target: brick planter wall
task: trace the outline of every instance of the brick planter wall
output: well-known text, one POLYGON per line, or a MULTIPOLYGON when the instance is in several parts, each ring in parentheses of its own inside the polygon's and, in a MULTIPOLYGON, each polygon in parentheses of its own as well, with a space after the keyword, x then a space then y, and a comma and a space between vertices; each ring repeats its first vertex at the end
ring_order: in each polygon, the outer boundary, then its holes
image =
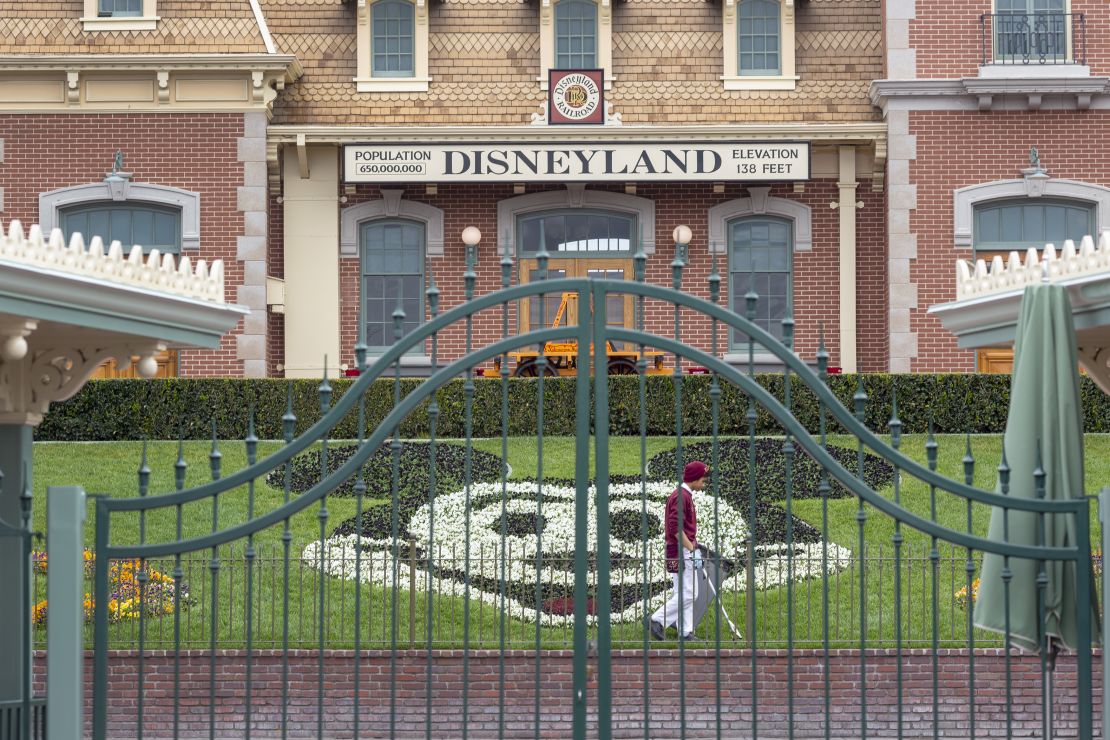
MULTIPOLYGON (((1006 738, 1005 656, 1001 650, 978 650, 974 660, 975 737, 1006 738)), ((572 717, 572 651, 544 651, 540 656, 542 673, 541 704, 542 736, 556 738, 570 737, 572 717)), ((823 652, 799 649, 794 656, 794 727, 797 738, 824 737, 825 724, 823 652)), ((631 738, 644 736, 643 657, 640 651, 616 651, 613 656, 613 716, 615 736, 631 738)), ((896 655, 891 649, 867 651, 867 736, 896 737, 898 699, 896 655)), ((721 718, 724 737, 750 737, 752 717, 751 653, 726 649, 721 655, 721 718)), ((928 650, 908 650, 904 651, 902 704, 905 737, 933 736, 933 657, 928 650)), ((505 737, 533 737, 535 717, 535 653, 509 650, 505 658, 505 737)), ((472 738, 497 737, 500 686, 498 652, 473 650, 470 661, 468 722, 472 738)), ((829 665, 832 694, 830 720, 833 738, 860 737, 860 652, 834 650, 829 665)), ((761 738, 787 737, 787 658, 784 650, 759 652, 757 686, 758 730, 761 738)), ((938 653, 941 737, 969 736, 968 651, 944 649, 938 653)), ((715 737, 715 654, 710 649, 686 651, 686 736, 715 737)), ((458 738, 462 721, 462 652, 455 650, 434 651, 432 737, 458 738)), ((390 652, 374 650, 361 653, 360 737, 388 737, 390 690, 390 652)), ((324 731, 326 737, 352 737, 354 652, 328 650, 324 656, 324 731)), ((679 661, 676 650, 654 650, 649 658, 650 729, 658 736, 677 735, 680 707, 679 661)), ((397 652, 396 715, 398 736, 424 736, 427 653, 406 650, 397 652)), ((219 737, 243 736, 246 652, 219 651, 216 661, 216 730, 219 737)), ((181 658, 180 728, 182 737, 207 737, 209 717, 209 653, 189 650, 181 658)), ((290 652, 288 720, 290 737, 316 737, 318 652, 290 652)), ((252 730, 256 736, 274 737, 281 727, 281 651, 256 651, 253 663, 252 730)), ((144 737, 170 737, 173 719, 173 658, 160 650, 145 659, 144 737)), ((137 652, 120 650, 110 656, 109 737, 135 737, 137 709, 137 652)), ((1041 737, 1041 680, 1038 656, 1011 654, 1014 737, 1041 737)), ((1055 738, 1077 737, 1075 656, 1061 657, 1055 675, 1055 738)), ((90 721, 92 653, 86 659, 86 719, 90 721)), ((1101 675, 1095 674, 1096 735, 1100 720, 1101 675)), ((45 655, 37 654, 38 692, 44 689, 45 655)), ((596 708, 596 693, 586 699, 596 708)))

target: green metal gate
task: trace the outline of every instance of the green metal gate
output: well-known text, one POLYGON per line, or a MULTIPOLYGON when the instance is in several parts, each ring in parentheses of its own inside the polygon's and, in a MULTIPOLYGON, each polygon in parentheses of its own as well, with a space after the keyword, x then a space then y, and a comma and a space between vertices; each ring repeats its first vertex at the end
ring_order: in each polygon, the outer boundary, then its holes
MULTIPOLYGON (((210 483, 187 489, 184 456, 176 464, 177 491, 148 496, 150 469, 140 466, 138 498, 99 498, 96 505, 93 737, 190 735, 229 736, 572 736, 809 737, 942 735, 950 712, 958 713, 962 736, 996 736, 1032 726, 1025 710, 1014 710, 1011 651, 996 654, 1006 677, 993 728, 983 728, 976 681, 977 637, 969 604, 965 623, 967 684, 959 709, 951 710, 951 657, 941 650, 941 553, 960 550, 968 595, 981 552, 1090 570, 1088 502, 1023 501, 1004 496, 1008 471, 1002 460, 1002 495, 972 487, 975 459, 965 457, 963 483, 937 474, 937 443, 929 436, 927 466, 903 455, 896 398, 887 442, 865 426, 868 399, 861 386, 850 412, 826 386, 828 356, 822 343, 814 371, 793 352, 794 324, 786 319, 781 342, 755 323, 756 294, 748 293, 744 317, 720 305, 720 278, 714 265, 707 301, 682 291, 684 255, 676 249, 671 288, 645 283, 646 255, 635 255, 636 281, 547 279, 511 286, 512 260, 501 260, 503 290, 476 297, 474 264, 467 262, 464 304, 441 314, 434 280, 428 290, 429 322, 402 336, 403 311, 393 313, 397 343, 371 365, 363 342, 355 350, 362 375, 335 404, 326 375, 318 390, 322 418, 298 437, 291 395, 283 421, 285 447, 259 461, 253 423, 244 441, 248 466, 224 477, 220 444, 214 437, 209 458, 210 483), (743 548, 721 552, 718 475, 712 481, 713 558, 743 568, 747 590, 714 600, 709 640, 655 647, 647 634, 614 621, 613 568, 641 569, 643 617, 655 593, 648 573, 656 546, 647 523, 647 362, 638 365, 642 558, 615 557, 611 546, 610 381, 591 351, 611 341, 666 352, 673 361, 675 475, 683 464, 684 363, 709 369, 712 428, 708 465, 718 470, 723 389, 730 384, 746 398, 749 534, 743 548), (481 636, 489 618, 476 595, 484 566, 472 557, 469 513, 459 541, 465 554, 447 559, 437 539, 439 389, 454 379, 464 378, 463 428, 465 500, 470 512, 476 369, 500 357, 501 458, 507 458, 512 414, 536 414, 536 546, 526 569, 510 552, 509 470, 500 469, 500 551, 479 554, 494 563, 493 638, 481 636), (390 535, 380 564, 357 533, 353 567, 355 584, 377 571, 383 587, 354 588, 352 604, 334 608, 327 583, 333 566, 322 543, 313 562, 293 553, 292 519, 314 512, 323 544, 332 523, 329 494, 353 478, 358 523, 368 509, 366 464, 383 444, 391 452, 390 535), (574 550, 564 563, 544 563, 542 522, 550 488, 544 477, 545 342, 576 340, 574 550), (781 426, 781 482, 786 521, 782 587, 757 591, 757 415, 768 414, 781 426), (795 467, 803 453, 820 466, 821 544, 820 584, 806 580, 805 609, 820 611, 821 636, 795 634, 801 586, 793 520, 795 467), (836 610, 830 566, 830 491, 837 484, 855 499, 856 546, 852 651, 831 630, 836 610), (1074 548, 1033 547, 988 541, 973 532, 972 506, 996 506, 1046 517, 1074 517, 1080 539, 1074 548), (426 414, 428 433, 427 548, 404 543, 400 470, 402 423, 416 413, 426 414), (119 656, 110 584, 112 568, 125 566, 138 571, 137 652, 119 656), (512 318, 525 300, 553 300, 565 292, 578 296, 578 324, 514 335, 512 318), (573 614, 570 654, 544 647, 555 640, 542 617, 544 568, 563 568, 569 595, 560 603, 573 614), (172 634, 165 655, 150 652, 151 563, 168 570, 172 634), (429 348, 434 374, 403 396, 400 358, 421 345, 429 348), (207 650, 187 652, 186 605, 205 586, 207 650), (358 450, 331 472, 332 430, 349 414, 358 414, 358 450), (869 613, 893 589, 892 649, 877 659, 869 613), (755 380, 755 344, 775 354, 785 368, 781 396, 770 392, 755 380), (319 481, 294 498, 289 462, 309 449, 319 451, 319 481), (257 645, 259 594, 270 582, 281 645, 257 645), (920 587, 901 560, 907 531, 920 532, 931 545, 920 587), (392 379, 393 410, 371 430, 366 423, 367 395, 380 378, 392 379), (512 598, 534 586, 512 588, 507 572, 536 573, 534 626, 513 613, 512 598), (533 345, 541 350, 536 380, 510 381, 506 353, 533 345), (746 372, 722 361, 718 345, 734 330, 751 337, 746 372), (280 529, 281 564, 274 574, 259 571, 256 537, 280 529), (609 297, 633 295, 637 328, 608 326, 604 308, 609 297), (865 530, 876 517, 891 527, 889 558, 869 562, 865 530), (294 602, 318 615, 311 654, 291 636, 294 602), (894 466, 892 492, 880 492, 865 481, 865 450, 894 466), (256 482, 284 465, 284 498, 265 511, 256 494, 256 482), (962 532, 940 523, 936 507, 946 496, 967 503, 967 527, 962 532), (815 400, 820 429, 811 434, 794 413, 798 382, 815 400), (712 328, 707 352, 683 339, 684 317, 707 317, 712 328), (926 619, 932 641, 914 655, 903 643, 907 620, 926 619), (854 437, 858 458, 848 467, 829 450, 832 429, 854 437), (220 636, 229 621, 243 620, 242 643, 232 671, 220 636), (534 383, 536 402, 531 411, 510 407, 509 383, 534 383), (492 314, 500 319, 501 338, 476 347, 475 320, 492 314), (461 359, 441 365, 438 344, 449 330, 466 343, 461 359), (648 310, 673 312, 673 330, 668 337, 643 330, 648 310), (904 595, 912 588, 927 588, 930 616, 903 612, 904 595), (912 478, 927 489, 928 512, 905 504, 900 495, 912 478), (186 588, 184 565, 191 553, 206 553, 207 573, 186 588), (211 533, 185 538, 186 519, 202 509, 211 519, 211 533), (449 595, 457 628, 446 642, 435 631, 449 595), (760 676, 771 664, 785 666, 782 685, 761 688, 760 676), (338 611, 353 631, 337 640, 323 618, 338 611), (893 661, 893 698, 870 687, 893 661), (674 670, 679 689, 654 689, 649 675, 674 670), (137 540, 117 537, 114 522, 137 518, 137 540), (297 579, 305 572, 319 573, 309 606, 297 579), (349 685, 332 682, 331 660, 351 666, 349 685), (745 626, 739 639, 722 628, 726 608, 745 626), (232 506, 246 507, 243 521, 227 526, 221 517, 232 506), (448 571, 461 573, 458 589, 441 592, 448 571), (689 675, 694 658, 712 669, 712 677, 689 675), (751 685, 743 697, 728 688, 739 674, 751 685), (243 575, 231 588, 220 572, 234 567, 243 575), (425 594, 413 587, 417 566, 423 573, 425 594), (117 676, 125 664, 135 669, 126 685, 117 676), (231 545, 242 545, 239 563, 228 560, 231 545), (785 637, 775 626, 785 602, 785 637), (875 701, 891 708, 879 724, 875 701), (570 682, 558 680, 569 659, 570 682), (531 650, 511 649, 530 639, 531 650)), ((1074 679, 1076 702, 1068 733, 1092 738, 1091 620, 1081 609, 1074 679)), ((1080 577, 1079 603, 1094 599, 1091 580, 1080 577)), ((1038 730, 1054 725, 1051 712, 1033 722, 1038 730)), ((546 277, 547 254, 539 254, 541 279, 546 277)))

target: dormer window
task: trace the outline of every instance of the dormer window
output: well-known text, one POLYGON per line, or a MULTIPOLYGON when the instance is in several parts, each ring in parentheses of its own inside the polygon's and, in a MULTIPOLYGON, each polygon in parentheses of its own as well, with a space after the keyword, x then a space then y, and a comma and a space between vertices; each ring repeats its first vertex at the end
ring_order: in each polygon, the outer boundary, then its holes
POLYGON ((98 0, 98 10, 97 15, 102 18, 107 17, 113 18, 130 17, 141 17, 143 0, 98 0))
POLYGON ((119 31, 156 30, 159 19, 157 15, 157 0, 84 0, 82 22, 83 30, 87 32, 100 31, 119 31))
POLYGON ((562 0, 555 5, 555 28, 556 50, 555 69, 594 69, 597 64, 597 5, 590 0, 562 0))
POLYGON ((428 12, 425 0, 360 0, 358 7, 357 33, 358 53, 358 75, 355 79, 358 92, 404 91, 411 92, 427 91, 430 78, 428 74, 428 12))
POLYGON ((612 29, 611 0, 540 0, 540 46, 541 58, 539 83, 544 90, 548 88, 549 69, 604 69, 604 85, 608 90, 614 77, 612 70, 612 29))
POLYGON ((795 90, 797 78, 795 71, 795 0, 725 0, 723 15, 724 57, 723 87, 728 90, 757 89, 782 90, 795 90))

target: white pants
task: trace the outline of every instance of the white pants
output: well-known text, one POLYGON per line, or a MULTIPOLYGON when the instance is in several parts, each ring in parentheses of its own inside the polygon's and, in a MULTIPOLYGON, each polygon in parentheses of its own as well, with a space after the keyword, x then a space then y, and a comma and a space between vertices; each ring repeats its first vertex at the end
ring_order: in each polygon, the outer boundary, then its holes
POLYGON ((693 608, 697 593, 698 575, 693 565, 693 553, 683 548, 683 570, 681 574, 681 589, 679 584, 680 572, 673 573, 674 587, 670 597, 665 604, 652 615, 651 619, 655 622, 662 624, 664 629, 673 625, 686 635, 694 632, 693 608))

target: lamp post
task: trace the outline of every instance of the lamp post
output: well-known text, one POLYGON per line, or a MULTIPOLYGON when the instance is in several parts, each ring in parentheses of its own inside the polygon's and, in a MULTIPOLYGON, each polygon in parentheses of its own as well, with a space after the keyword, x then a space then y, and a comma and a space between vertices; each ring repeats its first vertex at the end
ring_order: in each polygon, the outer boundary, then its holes
POLYGON ((477 248, 481 238, 481 232, 477 227, 469 226, 461 232, 461 238, 465 246, 465 262, 466 268, 464 274, 465 297, 468 301, 472 299, 477 275, 474 270, 477 260, 477 248))
POLYGON ((687 260, 688 245, 692 237, 691 229, 687 225, 683 224, 676 227, 673 231, 672 236, 675 243, 675 256, 672 265, 674 287, 677 291, 681 286, 682 269, 686 266, 687 260))

